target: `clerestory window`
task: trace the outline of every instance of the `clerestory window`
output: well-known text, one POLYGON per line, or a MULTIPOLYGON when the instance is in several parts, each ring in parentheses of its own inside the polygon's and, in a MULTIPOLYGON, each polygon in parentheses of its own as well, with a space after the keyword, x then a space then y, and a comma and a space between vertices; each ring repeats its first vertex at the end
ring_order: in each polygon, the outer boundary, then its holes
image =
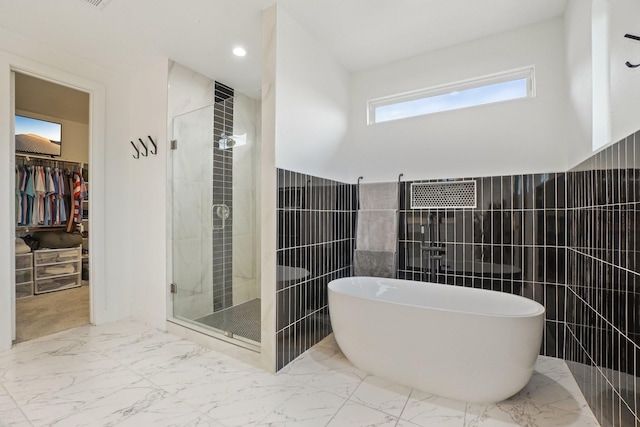
POLYGON ((378 98, 368 102, 368 124, 372 124, 447 111, 531 97, 535 96, 534 67, 529 67, 525 69, 514 70, 470 80, 378 98))

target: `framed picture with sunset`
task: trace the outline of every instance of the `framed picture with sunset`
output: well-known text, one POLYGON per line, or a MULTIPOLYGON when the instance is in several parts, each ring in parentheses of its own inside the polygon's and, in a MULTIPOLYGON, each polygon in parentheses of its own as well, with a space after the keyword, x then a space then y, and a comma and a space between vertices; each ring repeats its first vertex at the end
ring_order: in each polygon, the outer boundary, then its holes
POLYGON ((20 115, 15 115, 15 151, 20 153, 35 154, 56 157, 61 155, 61 142, 62 124, 48 121, 20 115))

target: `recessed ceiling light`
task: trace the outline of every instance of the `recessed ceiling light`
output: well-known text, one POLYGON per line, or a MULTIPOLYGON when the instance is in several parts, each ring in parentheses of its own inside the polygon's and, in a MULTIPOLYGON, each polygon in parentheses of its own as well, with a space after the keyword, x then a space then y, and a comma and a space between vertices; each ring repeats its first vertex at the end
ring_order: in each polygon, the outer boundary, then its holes
POLYGON ((242 57, 246 55, 246 51, 244 48, 240 47, 237 47, 233 49, 233 54, 239 57, 242 57))

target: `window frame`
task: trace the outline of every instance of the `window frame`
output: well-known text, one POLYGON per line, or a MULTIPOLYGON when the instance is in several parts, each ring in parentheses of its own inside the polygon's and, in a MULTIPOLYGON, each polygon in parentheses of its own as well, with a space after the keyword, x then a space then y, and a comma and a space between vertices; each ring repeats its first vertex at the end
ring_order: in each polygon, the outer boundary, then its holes
POLYGON ((445 112, 466 109, 481 106, 532 98, 536 97, 535 72, 535 66, 531 65, 526 67, 515 69, 469 79, 421 89, 405 92, 377 98, 367 101, 367 125, 371 125, 396 121, 409 118, 418 117, 445 112), (526 86, 527 92, 526 96, 498 101, 483 103, 462 107, 400 117, 388 120, 376 121, 376 108, 413 101, 421 99, 425 99, 460 91, 479 88, 496 84, 519 80, 525 78, 527 82, 526 86))

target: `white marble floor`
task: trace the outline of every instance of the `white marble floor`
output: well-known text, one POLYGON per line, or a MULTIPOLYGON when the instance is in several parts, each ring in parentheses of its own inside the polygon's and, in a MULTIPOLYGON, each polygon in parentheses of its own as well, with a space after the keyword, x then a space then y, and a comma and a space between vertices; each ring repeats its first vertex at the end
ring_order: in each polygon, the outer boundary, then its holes
POLYGON ((215 351, 165 333, 152 330, 137 322, 123 321, 97 327, 87 326, 22 343, 0 353, 0 426, 250 426, 450 426, 598 426, 564 362, 556 359, 540 357, 532 380, 522 392, 507 401, 490 405, 469 404, 437 397, 368 375, 351 365, 344 357, 331 336, 304 354, 281 372, 274 375, 215 351))

